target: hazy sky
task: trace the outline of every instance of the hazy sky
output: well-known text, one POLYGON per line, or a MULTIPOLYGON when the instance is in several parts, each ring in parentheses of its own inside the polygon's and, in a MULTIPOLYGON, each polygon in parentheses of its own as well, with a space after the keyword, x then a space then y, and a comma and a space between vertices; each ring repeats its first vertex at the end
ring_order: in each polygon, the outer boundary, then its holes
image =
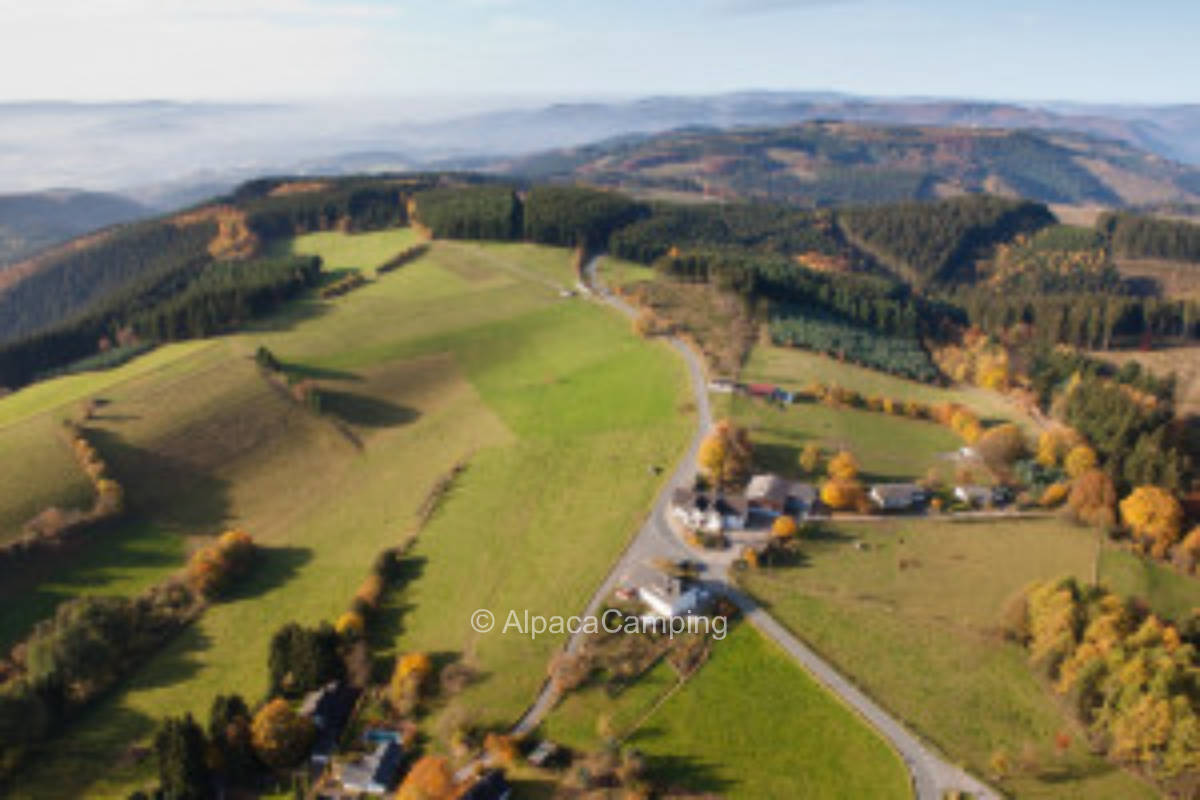
POLYGON ((1200 4, 1192 0, 1011 0, 380 0, 0 0, 0 99, 236 99, 362 95, 521 94, 541 96, 639 95, 662 92, 705 93, 748 88, 825 89, 880 95, 924 94, 1016 99, 1165 102, 1200 101, 1196 78, 1200 73, 1200 4))

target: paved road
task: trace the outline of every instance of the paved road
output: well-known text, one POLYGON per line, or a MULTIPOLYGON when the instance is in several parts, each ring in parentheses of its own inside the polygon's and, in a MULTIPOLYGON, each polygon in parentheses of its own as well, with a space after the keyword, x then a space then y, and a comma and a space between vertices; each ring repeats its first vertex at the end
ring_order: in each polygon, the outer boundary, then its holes
MULTIPOLYGON (((704 371, 696 355, 680 341, 673 340, 672 344, 684 359, 687 365, 697 408, 697 426, 686 454, 657 498, 650 513, 602 584, 589 601, 583 616, 592 616, 600 611, 601 606, 636 565, 651 563, 658 559, 677 560, 691 556, 691 552, 674 534, 666 522, 667 507, 672 489, 677 486, 691 483, 697 470, 697 456, 701 440, 712 424, 712 418, 704 371)), ((557 697, 547 681, 533 704, 513 729, 513 734, 525 734, 533 730, 553 707, 557 697)), ((616 296, 603 296, 604 301, 631 317, 637 314, 633 308, 616 296)), ((577 635, 569 638, 566 647, 568 653, 576 652, 584 637, 577 635)), ((585 268, 585 286, 590 285, 595 265, 595 258, 585 268)))
MULTIPOLYGON (((759 606, 754 599, 731 584, 726 571, 729 561, 728 554, 716 554, 692 548, 680 540, 667 521, 667 507, 673 487, 691 484, 697 470, 697 454, 701 440, 713 424, 704 370, 697 355, 681 340, 671 339, 670 344, 681 354, 687 366, 697 409, 697 427, 687 453, 655 501, 651 514, 587 606, 585 615, 593 615, 634 565, 659 558, 703 560, 748 622, 813 675, 820 683, 843 700, 892 745, 907 766, 918 800, 940 800, 951 790, 968 791, 981 800, 999 800, 999 794, 957 766, 946 761, 759 606)), ((547 682, 535 702, 512 731, 519 734, 530 733, 553 707, 556 698, 547 682)), ((617 297, 602 291, 597 296, 632 319, 637 311, 617 297)), ((595 257, 584 267, 584 287, 594 287, 595 257)), ((569 638, 566 651, 573 652, 581 645, 582 637, 569 638)))

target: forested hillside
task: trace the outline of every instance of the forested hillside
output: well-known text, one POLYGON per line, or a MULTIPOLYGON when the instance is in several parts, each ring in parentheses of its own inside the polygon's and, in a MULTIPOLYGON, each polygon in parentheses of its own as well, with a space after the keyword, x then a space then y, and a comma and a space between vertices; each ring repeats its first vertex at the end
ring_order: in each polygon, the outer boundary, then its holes
POLYGON ((410 223, 436 238, 519 240, 608 252, 658 269, 675 280, 706 283, 740 296, 760 319, 773 318, 775 339, 836 354, 923 380, 937 379, 921 354, 922 343, 951 341, 970 325, 1002 337, 1019 328, 1023 339, 1096 348, 1200 337, 1200 309, 1195 301, 1164 296, 1146 281, 1126 279, 1118 262, 1122 258, 1172 259, 1184 269, 1200 255, 1200 227, 1128 213, 1103 215, 1093 228, 1060 225, 1043 204, 978 194, 936 201, 810 210, 777 203, 687 204, 639 201, 619 192, 584 186, 508 183, 472 175, 395 175, 338 179, 263 178, 244 185, 230 195, 172 217, 121 226, 65 245, 13 267, 0 283, 0 385, 15 386, 90 355, 122 334, 154 340, 209 335, 265 310, 319 280, 319 264, 263 260, 277 240, 307 231, 381 229, 410 223))
POLYGON ((910 204, 850 210, 839 214, 844 230, 851 239, 918 287, 931 283, 969 280, 975 277, 969 273, 975 257, 994 245, 1051 224, 1055 220, 1045 206, 1036 203, 982 196, 947 200, 936 203, 910 204))
POLYGON ((64 190, 21 195, 0 195, 0 269, 45 248, 90 231, 134 220, 151 214, 148 209, 129 199, 113 194, 64 190))
POLYGON ((991 192, 1049 203, 1127 206, 1151 203, 1192 202, 1200 198, 1200 170, 1153 156, 1124 143, 1063 131, 909 127, 831 122, 811 122, 785 128, 685 129, 648 137, 626 137, 607 143, 537 155, 504 164, 510 174, 544 180, 576 180, 650 194, 675 193, 731 200, 771 200, 818 207, 895 203, 907 200, 930 200, 963 193, 991 192))

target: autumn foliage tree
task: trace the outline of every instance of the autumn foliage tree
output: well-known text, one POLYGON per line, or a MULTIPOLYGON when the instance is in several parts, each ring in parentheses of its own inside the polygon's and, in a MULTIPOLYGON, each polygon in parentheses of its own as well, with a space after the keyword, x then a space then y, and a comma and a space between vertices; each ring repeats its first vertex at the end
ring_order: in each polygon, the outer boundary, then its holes
POLYGON ((424 690, 433 672, 433 664, 428 654, 421 652, 412 652, 400 656, 397 660, 389 686, 389 697, 395 709, 402 714, 411 713, 420 701, 424 690))
POLYGON ((794 538, 798 532, 798 526, 795 519, 792 516, 784 514, 776 518, 772 524, 771 533, 774 538, 784 540, 794 538))
POLYGON ((989 429, 979 437, 975 444, 975 448, 986 463, 994 468, 1001 468, 1009 466, 1025 453, 1025 438, 1016 424, 1008 423, 989 429))
POLYGON ((1170 547, 1179 537, 1184 516, 1182 506, 1171 492, 1156 486, 1140 486, 1120 503, 1121 518, 1138 544, 1158 558, 1164 557, 1170 547))
MULTIPOLYGON (((1172 787, 1194 786, 1200 771, 1200 747, 1196 747, 1200 726, 1200 666, 1195 649, 1174 625, 1147 612, 1141 604, 1069 579, 1035 586, 1027 595, 1026 622, 1031 659, 1040 667, 1108 756, 1172 787)), ((1191 796, 1190 790, 1178 796, 1191 796)))
POLYGON ((362 637, 365 631, 365 621, 363 617, 359 612, 351 610, 341 614, 335 624, 335 629, 340 636, 349 639, 356 639, 362 637))
POLYGON ((296 713, 284 698, 276 698, 264 705, 255 716, 251 725, 252 744, 259 759, 268 766, 279 769, 286 769, 299 763, 308 752, 315 734, 312 722, 296 713))
POLYGON ((396 800, 450 800, 460 794, 449 763, 443 756, 426 755, 416 761, 406 776, 396 795, 396 800))
POLYGON ((1095 450, 1084 444, 1079 444, 1071 449, 1064 460, 1064 469, 1071 478, 1077 478, 1098 466, 1098 458, 1095 450))
POLYGON ((821 447, 813 441, 805 444, 798 457, 798 463, 801 469, 806 473, 810 475, 816 474, 819 468, 822 455, 821 447))
POLYGON ((257 550, 251 536, 243 531, 231 530, 222 534, 214 544, 199 549, 191 556, 185 570, 185 578, 189 586, 198 594, 207 598, 213 598, 225 592, 233 581, 248 571, 254 560, 257 550))
POLYGON ((1099 527, 1107 527, 1115 524, 1116 516, 1117 491, 1110 477, 1100 469, 1092 469, 1080 475, 1072 482, 1067 504, 1075 518, 1084 523, 1099 527))
POLYGON ((830 478, 835 481, 852 481, 857 478, 859 471, 859 464, 851 452, 844 450, 834 456, 829 463, 827 469, 830 478))
POLYGON ((828 480, 822 487, 820 494, 822 503, 833 510, 845 510, 859 507, 865 498, 865 494, 862 485, 856 480, 835 479, 828 480))
POLYGON ((707 479, 715 486, 723 487, 735 485, 745 480, 751 468, 753 450, 747 431, 728 420, 720 420, 702 442, 699 451, 698 458, 700 469, 707 479))

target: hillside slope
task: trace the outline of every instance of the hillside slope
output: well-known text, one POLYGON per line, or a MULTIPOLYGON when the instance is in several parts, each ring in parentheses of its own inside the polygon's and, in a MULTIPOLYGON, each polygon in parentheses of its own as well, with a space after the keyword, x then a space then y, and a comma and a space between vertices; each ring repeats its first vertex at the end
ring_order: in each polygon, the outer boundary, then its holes
POLYGON ((0 269, 45 248, 90 231, 147 216, 151 211, 136 202, 115 194, 67 190, 58 190, 37 193, 0 195, 0 269))
POLYGON ((690 128, 650 137, 629 137, 571 150, 559 150, 505 163, 504 172, 536 178, 570 179, 640 191, 683 193, 718 199, 765 199, 820 206, 879 203, 934 198, 984 191, 1052 203, 1126 206, 1181 201, 1200 197, 1200 170, 1160 158, 1118 141, 1065 132, 977 128, 892 127, 833 122, 813 122, 795 126, 727 130, 690 128))

